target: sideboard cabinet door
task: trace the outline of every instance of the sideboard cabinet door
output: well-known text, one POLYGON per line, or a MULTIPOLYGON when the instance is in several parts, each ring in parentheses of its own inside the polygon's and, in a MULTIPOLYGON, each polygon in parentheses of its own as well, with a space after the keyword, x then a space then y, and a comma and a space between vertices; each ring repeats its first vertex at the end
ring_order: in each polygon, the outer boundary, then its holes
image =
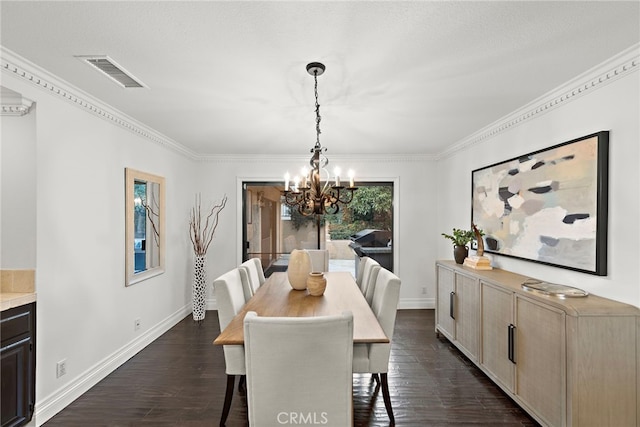
POLYGON ((566 355, 565 312, 539 303, 516 294, 516 319, 515 350, 516 380, 516 393, 531 410, 548 425, 557 426, 566 426, 566 355))
POLYGON ((451 341, 473 361, 477 361, 479 346, 479 281, 474 277, 456 272, 438 265, 437 270, 437 288, 436 330, 440 332, 451 341))
POLYGON ((455 274, 452 270, 438 266, 437 271, 437 295, 436 326, 437 330, 441 332, 447 338, 452 341, 456 340, 455 321, 455 274))
POLYGON ((477 360, 478 353, 479 333, 479 287, 478 280, 469 276, 456 273, 456 301, 457 305, 456 322, 456 338, 460 347, 473 361, 477 360))
POLYGON ((514 392, 515 364, 509 357, 513 352, 513 344, 509 337, 514 335, 510 330, 514 325, 513 306, 513 292, 500 287, 494 286, 485 282, 481 282, 481 322, 482 326, 481 333, 482 350, 480 362, 486 373, 495 381, 511 392, 514 392))

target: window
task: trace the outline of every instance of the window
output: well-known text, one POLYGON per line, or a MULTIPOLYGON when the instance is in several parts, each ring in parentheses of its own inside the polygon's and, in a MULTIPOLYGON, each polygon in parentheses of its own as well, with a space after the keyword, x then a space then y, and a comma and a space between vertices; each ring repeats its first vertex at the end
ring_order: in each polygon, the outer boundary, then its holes
POLYGON ((284 204, 281 204, 281 218, 283 221, 286 220, 291 220, 291 209, 288 205, 284 204))
POLYGON ((131 285, 145 279, 164 273, 164 178, 127 168, 125 171, 126 191, 125 203, 126 207, 126 285, 131 285))

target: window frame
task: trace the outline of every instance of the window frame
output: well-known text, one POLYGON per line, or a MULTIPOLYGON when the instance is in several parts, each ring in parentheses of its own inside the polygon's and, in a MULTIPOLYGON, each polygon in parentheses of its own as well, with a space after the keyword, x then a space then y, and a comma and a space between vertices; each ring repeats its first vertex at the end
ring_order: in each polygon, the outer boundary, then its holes
MULTIPOLYGON (((129 286, 142 281, 159 275, 165 273, 165 181, 164 177, 159 176, 125 167, 125 286, 129 286), (146 235, 145 240, 148 242, 154 240, 150 233, 158 232, 156 237, 158 249, 158 265, 153 266, 137 272, 135 270, 135 209, 136 203, 134 189, 137 182, 144 182, 148 184, 154 184, 158 185, 157 194, 158 217, 156 226, 149 226, 151 219, 147 216, 145 229, 146 235)), ((147 185, 147 195, 149 192, 149 185, 147 185)))

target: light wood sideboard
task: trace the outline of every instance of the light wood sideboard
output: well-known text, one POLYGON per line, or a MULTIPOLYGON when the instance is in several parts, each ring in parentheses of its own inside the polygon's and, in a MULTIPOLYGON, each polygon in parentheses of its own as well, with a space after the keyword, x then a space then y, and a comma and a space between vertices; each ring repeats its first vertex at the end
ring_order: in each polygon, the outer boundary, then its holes
POLYGON ((640 426, 640 308, 593 295, 580 298, 559 298, 525 290, 521 286, 528 277, 498 269, 477 270, 448 261, 437 261, 436 266, 436 330, 450 341, 538 422, 548 426, 640 426))

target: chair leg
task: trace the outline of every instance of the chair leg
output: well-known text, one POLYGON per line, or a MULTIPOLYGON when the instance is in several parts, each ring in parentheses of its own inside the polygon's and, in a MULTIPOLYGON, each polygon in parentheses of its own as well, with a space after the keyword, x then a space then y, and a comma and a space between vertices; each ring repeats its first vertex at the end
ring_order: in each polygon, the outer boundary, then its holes
POLYGON ((383 397, 386 409, 390 420, 393 425, 395 425, 395 420, 392 409, 389 391, 387 373, 380 373, 381 383, 382 385, 383 397))
POLYGON ((229 413, 230 408, 232 399, 235 382, 235 375, 227 375, 227 381, 225 397, 222 415, 220 421, 220 425, 221 427, 225 426, 227 417, 229 413))
POLYGON ((380 379, 377 373, 373 373, 372 376, 372 380, 373 378, 379 387, 380 384, 380 379))
POLYGON ((239 385, 238 389, 239 393, 245 393, 246 391, 246 386, 245 388, 246 380, 246 375, 241 375, 239 381, 239 385))

